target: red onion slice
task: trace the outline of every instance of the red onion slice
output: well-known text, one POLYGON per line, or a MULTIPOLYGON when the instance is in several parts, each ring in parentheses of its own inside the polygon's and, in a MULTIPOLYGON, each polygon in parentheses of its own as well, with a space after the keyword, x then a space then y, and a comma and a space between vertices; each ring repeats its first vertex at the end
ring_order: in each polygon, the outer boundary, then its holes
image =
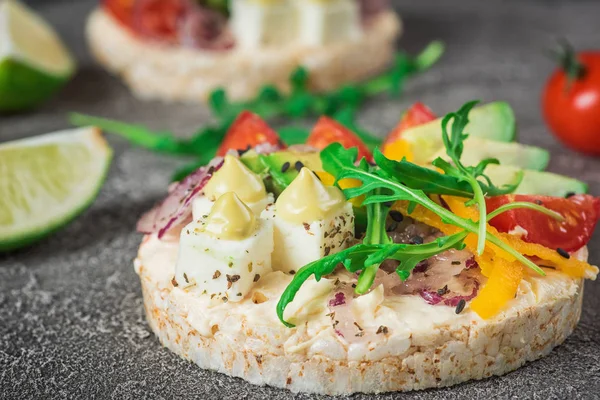
POLYGON ((167 198, 143 215, 138 222, 137 227, 138 232, 149 234, 157 233, 160 240, 170 229, 181 224, 191 216, 192 210, 192 202, 201 192, 203 188, 210 179, 215 171, 219 169, 223 162, 223 158, 217 157, 210 162, 207 166, 200 168, 189 175, 180 182, 170 189, 169 194, 167 198))

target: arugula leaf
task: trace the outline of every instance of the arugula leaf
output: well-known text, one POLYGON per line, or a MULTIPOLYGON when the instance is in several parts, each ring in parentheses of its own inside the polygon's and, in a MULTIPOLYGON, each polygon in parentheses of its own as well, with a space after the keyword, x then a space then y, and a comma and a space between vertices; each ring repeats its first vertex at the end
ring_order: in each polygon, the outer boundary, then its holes
MULTIPOLYGON (((344 194, 350 198, 366 195, 363 205, 380 202, 404 200, 420 205, 439 215, 444 223, 453 225, 475 234, 479 235, 479 225, 471 220, 456 215, 434 202, 421 190, 411 188, 401 183, 402 177, 397 177, 380 170, 370 171, 365 171, 355 166, 353 162, 358 152, 354 149, 346 150, 338 143, 333 143, 321 152, 321 158, 324 169, 331 174, 335 176, 337 181, 347 178, 359 179, 362 183, 360 187, 344 189, 344 194), (376 189, 386 190, 390 194, 371 194, 376 189)), ((546 274, 534 263, 493 235, 486 235, 486 240, 496 245, 513 256, 525 265, 540 274, 546 274)), ((375 160, 378 165, 385 157, 376 151, 375 160)))
POLYGON ((142 125, 130 124, 125 123, 114 120, 90 116, 72 112, 69 116, 70 123, 76 126, 95 126, 105 131, 117 134, 133 144, 153 151, 167 153, 182 153, 182 149, 179 141, 168 132, 156 132, 148 129, 142 125))
POLYGON ((115 134, 125 139, 134 145, 156 152, 172 155, 195 156, 200 165, 207 164, 214 156, 224 136, 232 122, 233 118, 225 120, 220 125, 204 127, 190 139, 180 139, 168 132, 156 132, 136 124, 130 124, 114 120, 73 113, 68 118, 74 126, 95 126, 104 131, 115 134))
POLYGON ((399 275, 405 272, 410 272, 419 262, 450 249, 464 249, 464 240, 467 235, 466 231, 451 236, 439 239, 431 243, 419 245, 399 244, 359 244, 349 248, 315 261, 305 266, 296 272, 293 279, 283 293, 277 305, 277 314, 281 322, 288 327, 295 327, 284 319, 284 312, 286 308, 294 299, 301 286, 312 276, 318 281, 324 276, 333 273, 338 266, 342 265, 351 273, 367 269, 373 264, 377 265, 388 259, 400 261, 400 265, 396 271, 399 275))
POLYGON ((487 190, 499 194, 504 194, 511 193, 520 183, 520 181, 503 189, 498 188, 493 185, 489 177, 485 176, 484 171, 487 166, 491 164, 499 164, 499 160, 491 158, 483 160, 476 166, 466 166, 462 164, 461 157, 464 150, 464 141, 470 136, 464 131, 469 121, 468 116, 471 109, 480 101, 472 101, 465 104, 457 111, 446 115, 442 121, 442 138, 448 155, 454 165, 440 158, 433 161, 433 165, 443 170, 446 175, 456 177, 459 181, 468 183, 471 186, 473 194, 473 202, 477 204, 479 209, 478 244, 477 251, 479 255, 484 251, 487 231, 486 228, 486 217, 487 213, 485 199, 485 194, 481 182, 477 179, 481 177, 488 183, 487 190), (448 125, 452 121, 451 133, 448 132, 448 125))
MULTIPOLYGON (((372 203, 367 205, 367 228, 363 242, 365 244, 389 244, 393 243, 386 231, 386 220, 389 210, 383 203, 372 203)), ((382 261, 369 262, 359 277, 355 290, 359 294, 365 294, 370 288, 374 281, 376 273, 382 261)), ((378 189, 373 192, 373 195, 377 195, 382 191, 378 189)), ((369 165, 364 165, 362 169, 369 170, 369 165)))

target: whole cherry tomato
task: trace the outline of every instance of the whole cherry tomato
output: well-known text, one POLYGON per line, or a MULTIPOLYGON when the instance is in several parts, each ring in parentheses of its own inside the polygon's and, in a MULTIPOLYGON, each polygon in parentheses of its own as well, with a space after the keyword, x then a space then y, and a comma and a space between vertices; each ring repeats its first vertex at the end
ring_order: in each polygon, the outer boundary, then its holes
POLYGON ((544 117, 550 128, 560 140, 568 146, 576 150, 593 155, 600 155, 600 52, 583 52, 576 54, 567 46, 561 56, 561 68, 555 71, 546 84, 542 100, 544 117))

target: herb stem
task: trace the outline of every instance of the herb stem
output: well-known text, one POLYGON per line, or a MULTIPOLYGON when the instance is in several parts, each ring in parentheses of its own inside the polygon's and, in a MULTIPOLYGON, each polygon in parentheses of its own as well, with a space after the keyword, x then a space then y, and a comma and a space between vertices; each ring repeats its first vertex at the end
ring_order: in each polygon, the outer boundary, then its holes
POLYGON ((481 187, 476 179, 471 176, 467 176, 466 179, 468 183, 472 186, 474 194, 474 199, 477 203, 479 210, 478 233, 478 239, 477 252, 479 256, 484 252, 485 248, 486 239, 487 233, 487 223, 486 216, 487 214, 485 198, 481 187))
POLYGON ((562 222, 565 220, 563 216, 557 212, 542 206, 534 203, 524 202, 515 202, 503 205, 487 215, 487 222, 499 215, 503 213, 512 209, 516 209, 521 208, 531 209, 542 213, 558 221, 562 222))

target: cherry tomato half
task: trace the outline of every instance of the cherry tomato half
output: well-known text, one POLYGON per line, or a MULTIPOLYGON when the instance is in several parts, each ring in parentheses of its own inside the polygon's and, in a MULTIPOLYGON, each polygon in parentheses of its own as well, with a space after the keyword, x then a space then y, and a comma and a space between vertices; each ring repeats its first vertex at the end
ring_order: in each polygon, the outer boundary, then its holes
POLYGON ((571 59, 563 61, 565 67, 555 71, 546 84, 542 100, 543 112, 546 122, 557 137, 566 145, 576 150, 593 155, 600 155, 600 52, 582 52, 577 55, 575 60, 571 59))
POLYGON ((412 105, 402 116, 397 126, 389 133, 384 142, 384 149, 388 145, 393 143, 401 139, 403 132, 410 128, 429 122, 437 118, 436 116, 429 107, 420 102, 417 102, 412 105))
POLYGON ((185 0, 136 0, 133 10, 132 21, 132 27, 135 32, 146 38, 163 41, 171 43, 176 43, 179 39, 179 30, 182 22, 186 14, 192 12, 192 3, 185 0))
POLYGON ((575 195, 568 198, 543 196, 517 195, 506 195, 487 198, 486 203, 489 213, 502 205, 514 202, 534 202, 557 212, 563 216, 565 220, 561 222, 535 210, 521 208, 507 211, 490 220, 490 224, 502 232, 510 232, 519 226, 526 231, 522 239, 528 242, 540 244, 546 247, 554 249, 560 248, 570 252, 578 250, 589 242, 597 222, 600 217, 600 199, 589 195, 575 195))
POLYGON ((332 143, 336 142, 341 144, 345 148, 358 147, 358 159, 365 157, 368 161, 372 161, 372 155, 369 149, 359 137, 350 130, 338 122, 326 116, 322 116, 317 122, 307 140, 306 144, 319 149, 323 149, 332 143))
POLYGON ((132 28, 132 17, 134 4, 135 0, 102 0, 102 5, 106 11, 108 11, 115 19, 128 28, 132 28))
POLYGON ((230 150, 244 150, 250 147, 254 147, 263 143, 267 143, 284 147, 281 142, 279 136, 262 118, 255 114, 248 111, 243 111, 237 118, 230 127, 217 152, 217 156, 223 156, 230 150))

